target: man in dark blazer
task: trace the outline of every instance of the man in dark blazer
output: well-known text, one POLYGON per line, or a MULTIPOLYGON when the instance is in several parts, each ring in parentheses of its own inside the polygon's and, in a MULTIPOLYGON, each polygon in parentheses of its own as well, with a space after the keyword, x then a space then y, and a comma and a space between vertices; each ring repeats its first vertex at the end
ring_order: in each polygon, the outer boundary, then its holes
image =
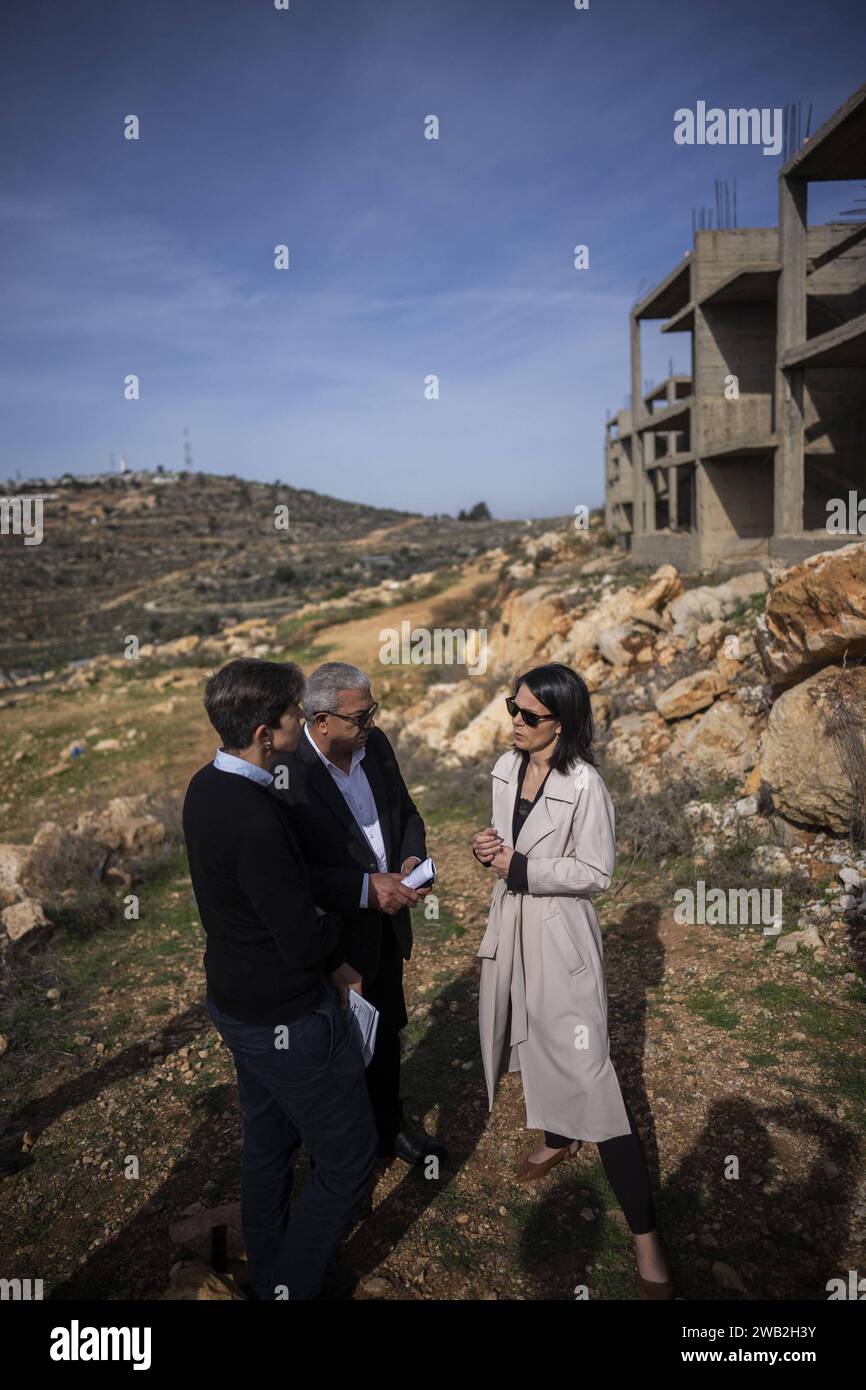
POLYGON ((273 791, 272 759, 289 754, 300 738, 303 673, 294 665, 240 658, 208 679, 204 707, 223 742, 214 760, 192 776, 182 813, 192 883, 206 937, 207 1007, 215 1027, 233 1054, 244 1121, 240 1208, 253 1298, 307 1300, 320 1296, 328 1266, 361 1201, 378 1153, 378 1136, 365 1084, 362 1046, 348 1008, 348 989, 359 977, 345 962, 339 918, 318 910, 288 809, 273 791), (289 1212, 293 1161, 302 1141, 315 1166, 311 1177, 289 1212))
POLYGON ((373 724, 376 707, 368 676, 348 663, 330 662, 318 667, 307 680, 304 702, 305 729, 293 753, 274 762, 275 794, 283 797, 291 811, 316 902, 322 908, 339 914, 343 925, 342 945, 347 963, 362 976, 362 993, 380 1012, 374 1056, 366 1071, 367 1087, 377 1125, 382 1157, 396 1156, 418 1165, 430 1154, 444 1162, 448 1153, 433 1137, 413 1129, 404 1112, 400 1094, 400 1031, 407 1023, 402 981, 403 961, 409 959, 412 946, 411 909, 429 889, 414 893, 400 882, 426 855, 425 826, 410 796, 387 736, 373 724))

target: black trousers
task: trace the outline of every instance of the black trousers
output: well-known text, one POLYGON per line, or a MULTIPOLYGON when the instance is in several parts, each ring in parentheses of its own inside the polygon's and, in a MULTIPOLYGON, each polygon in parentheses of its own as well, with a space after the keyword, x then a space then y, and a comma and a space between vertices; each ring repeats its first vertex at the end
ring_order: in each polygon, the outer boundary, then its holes
POLYGON ((382 936, 379 966, 373 979, 363 983, 364 995, 380 1012, 373 1058, 365 1070, 366 1085, 378 1132, 381 1147, 384 1152, 393 1152, 395 1138, 402 1125, 402 1109, 400 1099, 400 1030, 407 1022, 402 983, 403 960, 392 923, 384 916, 381 926, 382 936))
MULTIPOLYGON (((631 1133, 597 1142, 597 1147, 607 1179, 625 1215, 632 1234, 645 1234, 656 1229, 656 1217, 643 1148, 634 1118, 627 1101, 623 1097, 631 1133)), ((562 1148, 574 1142, 568 1138, 545 1131, 545 1145, 551 1148, 562 1148)))

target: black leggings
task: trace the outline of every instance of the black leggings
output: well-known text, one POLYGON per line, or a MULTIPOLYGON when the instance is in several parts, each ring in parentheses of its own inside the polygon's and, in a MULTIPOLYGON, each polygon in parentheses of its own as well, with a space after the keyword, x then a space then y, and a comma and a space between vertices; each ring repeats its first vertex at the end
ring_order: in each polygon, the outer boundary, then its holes
MULTIPOLYGON (((631 1110, 624 1099, 631 1133, 597 1142, 597 1147, 607 1179, 625 1215, 632 1234, 645 1234, 656 1229, 656 1218, 643 1148, 631 1110)), ((551 1148, 562 1148, 575 1141, 545 1131, 545 1145, 551 1148)))

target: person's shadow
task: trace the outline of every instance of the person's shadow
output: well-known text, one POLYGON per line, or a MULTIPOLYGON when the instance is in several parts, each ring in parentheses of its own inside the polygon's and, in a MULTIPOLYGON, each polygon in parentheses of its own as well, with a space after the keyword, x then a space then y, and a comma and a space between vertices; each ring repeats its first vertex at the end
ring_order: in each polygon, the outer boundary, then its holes
POLYGON ((408 1167, 396 1159, 397 1170, 402 1172, 397 1183, 351 1234, 343 1247, 345 1257, 361 1279, 384 1261, 433 1202, 450 1188, 463 1166, 470 1160, 488 1121, 488 1106, 478 1039, 477 1000, 479 972, 474 962, 438 992, 442 1007, 431 1007, 423 1034, 401 1066, 401 1092, 405 1094, 409 1111, 421 1115, 438 1105, 439 1121, 435 1137, 449 1149, 449 1160, 428 1176, 424 1166, 408 1167), (460 1012, 455 1015, 450 1006, 456 1003, 460 1012))
MULTIPOLYGON (((645 902, 628 909, 605 938, 611 1049, 623 1091, 641 1129, 658 1221, 679 1297, 712 1300, 826 1299, 828 1279, 848 1276, 841 1264, 859 1175, 857 1135, 847 1126, 830 1120, 803 1101, 765 1108, 733 1095, 711 1104, 701 1131, 673 1173, 660 1185, 656 1135, 642 1075, 647 995, 633 984, 638 976, 645 987, 661 979, 664 951, 658 932, 659 909, 645 902)), ((576 1173, 565 1164, 559 1179, 532 1212, 522 1232, 522 1260, 548 1299, 573 1298, 578 1286, 596 1283, 587 1267, 601 1250, 603 1237, 597 1219, 586 1223, 580 1215, 583 1209, 604 1210, 610 1200, 597 1154, 595 1164, 576 1173)), ((622 1297, 635 1298, 632 1237, 623 1222, 623 1252, 628 1251, 627 1275, 612 1281, 622 1297)))

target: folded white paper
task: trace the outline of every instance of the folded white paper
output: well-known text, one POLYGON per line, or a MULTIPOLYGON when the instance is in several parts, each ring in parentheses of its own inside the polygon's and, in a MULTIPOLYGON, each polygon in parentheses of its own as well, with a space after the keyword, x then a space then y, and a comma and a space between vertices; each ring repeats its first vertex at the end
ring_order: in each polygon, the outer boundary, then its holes
POLYGON ((414 890, 421 888, 434 881, 436 876, 436 869, 434 861, 429 857, 418 865, 405 877, 401 881, 402 885, 414 890))
POLYGON ((379 1012, 374 1006, 355 990, 350 988, 348 992, 348 1003, 353 1016, 353 1025, 356 1029, 362 1048, 365 1066, 369 1064, 373 1056, 379 1016, 379 1012))

